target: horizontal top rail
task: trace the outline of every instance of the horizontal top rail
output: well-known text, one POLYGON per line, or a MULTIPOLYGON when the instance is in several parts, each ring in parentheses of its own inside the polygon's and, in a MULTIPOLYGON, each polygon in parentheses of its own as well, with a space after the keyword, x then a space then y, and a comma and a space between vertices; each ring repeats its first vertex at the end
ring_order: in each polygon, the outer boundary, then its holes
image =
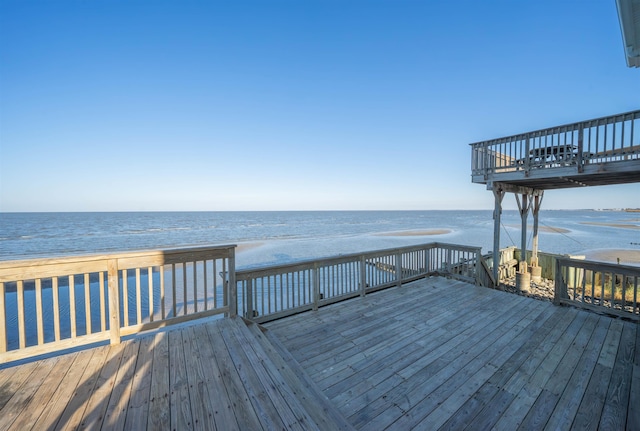
POLYGON ((559 265, 583 269, 615 273, 620 275, 635 276, 640 276, 640 267, 636 266, 611 263, 579 259, 575 259, 564 257, 556 257, 557 261, 559 265))
POLYGON ((628 112, 586 120, 579 121, 574 123, 570 123, 558 126, 550 127, 532 131, 480 141, 469 144, 473 147, 482 147, 488 144, 501 143, 524 139, 528 137, 542 137, 546 135, 551 135, 564 132, 575 131, 588 127, 610 125, 622 121, 634 120, 640 118, 640 109, 628 112))
POLYGON ((72 274, 76 271, 87 272, 107 271, 107 260, 117 260, 119 269, 130 269, 145 265, 162 265, 197 260, 206 257, 210 259, 215 257, 220 258, 227 256, 230 249, 235 249, 236 245, 223 245, 219 246, 188 248, 180 248, 161 250, 149 250, 120 253, 71 256, 55 258, 41 258, 21 260, 0 261, 0 282, 50 277, 58 275, 72 274))
POLYGON ((392 254, 400 252, 408 252, 422 250, 426 248, 433 249, 439 248, 444 249, 452 249, 474 253, 479 252, 481 248, 477 247, 434 242, 433 243, 389 248, 363 252, 346 254, 322 258, 305 260, 284 264, 241 269, 236 270, 236 280, 239 281, 262 275, 280 273, 284 270, 298 270, 312 267, 315 265, 331 265, 353 261, 363 256, 369 258, 373 258, 392 254))

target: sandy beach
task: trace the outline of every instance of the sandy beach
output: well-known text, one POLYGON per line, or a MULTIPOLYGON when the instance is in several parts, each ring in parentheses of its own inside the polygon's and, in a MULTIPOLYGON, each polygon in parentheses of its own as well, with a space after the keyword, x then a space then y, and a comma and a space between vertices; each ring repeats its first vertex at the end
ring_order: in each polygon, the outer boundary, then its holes
POLYGON ((619 228, 628 229, 640 229, 640 225, 630 224, 611 223, 591 222, 581 222, 581 224, 585 225, 589 225, 602 226, 619 228))
POLYGON ((636 266, 640 265, 640 250, 620 249, 602 249, 600 250, 592 250, 584 253, 587 260, 604 261, 602 262, 619 263, 625 265, 632 265, 636 266))
POLYGON ((374 234, 377 236, 423 236, 438 235, 442 235, 447 234, 453 232, 449 229, 430 229, 426 230, 418 230, 398 231, 386 232, 374 234))

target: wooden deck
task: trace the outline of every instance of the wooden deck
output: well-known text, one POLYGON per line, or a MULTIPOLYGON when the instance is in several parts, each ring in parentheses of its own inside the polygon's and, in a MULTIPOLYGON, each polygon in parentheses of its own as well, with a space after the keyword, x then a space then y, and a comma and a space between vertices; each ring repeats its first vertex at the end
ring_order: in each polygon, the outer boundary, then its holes
POLYGON ((269 323, 266 330, 237 318, 210 320, 126 341, 116 346, 103 346, 0 370, 0 429, 219 429, 229 430, 292 429, 302 430, 365 429, 571 429, 640 429, 640 332, 634 323, 441 278, 433 277, 269 323))
POLYGON ((211 321, 125 342, 116 346, 105 346, 0 370, 0 430, 98 429, 117 430, 165 429, 178 430, 198 429, 241 430, 310 430, 353 429, 308 379, 295 363, 290 364, 266 339, 255 324, 246 325, 241 318, 211 321))
POLYGON ((569 429, 640 429, 640 332, 634 323, 441 278, 430 278, 322 309, 266 324, 354 427, 367 430, 450 429, 550 430, 569 429))

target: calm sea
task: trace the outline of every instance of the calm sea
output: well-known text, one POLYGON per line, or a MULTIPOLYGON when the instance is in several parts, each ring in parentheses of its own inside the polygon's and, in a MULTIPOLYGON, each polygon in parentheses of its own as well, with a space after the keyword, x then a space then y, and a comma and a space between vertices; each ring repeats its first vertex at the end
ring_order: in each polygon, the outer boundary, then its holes
MULTIPOLYGON (((238 267, 284 263, 303 259, 435 241, 480 246, 487 252, 492 249, 493 225, 492 211, 310 211, 306 212, 170 212, 84 213, 0 213, 0 260, 6 260, 94 253, 221 244, 248 244, 238 255, 238 267), (381 235, 394 232, 444 230, 449 233, 434 235, 381 235)), ((597 249, 625 249, 640 250, 640 213, 617 211, 551 211, 540 211, 540 249, 551 253, 580 254, 597 249)), ((520 245, 520 217, 516 211, 503 211, 500 246, 520 245)), ((531 246, 531 232, 527 242, 531 246)))

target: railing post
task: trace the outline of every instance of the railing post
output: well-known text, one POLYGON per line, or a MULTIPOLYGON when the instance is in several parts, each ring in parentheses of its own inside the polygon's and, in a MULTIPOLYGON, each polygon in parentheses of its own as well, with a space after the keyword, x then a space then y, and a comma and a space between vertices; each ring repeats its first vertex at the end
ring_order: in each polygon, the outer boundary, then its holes
POLYGON ((578 133, 578 140, 577 159, 578 173, 582 173, 584 168, 583 153, 583 145, 584 135, 583 133, 584 127, 581 123, 578 133))
POLYGON ((561 299, 565 299, 568 298, 566 289, 566 285, 562 269, 562 265, 560 259, 556 259, 555 275, 554 286, 554 304, 558 305, 561 299))
POLYGON ((313 268, 312 273, 313 279, 312 283, 313 293, 313 311, 317 311, 319 306, 320 288, 320 284, 318 267, 316 262, 313 268))
POLYGON ((253 301, 253 278, 248 278, 246 281, 246 306, 245 317, 249 319, 253 319, 255 317, 253 301))
POLYGON ((228 265, 228 281, 227 285, 229 302, 228 304, 229 310, 229 317, 233 317, 237 316, 237 293, 235 259, 235 246, 229 250, 228 265))
POLYGON ((402 285, 403 276, 402 271, 402 253, 403 252, 400 251, 396 252, 396 277, 397 285, 400 286, 402 285))
POLYGON ((481 252, 481 248, 477 248, 475 252, 475 257, 474 262, 475 282, 476 286, 480 286, 483 285, 481 278, 484 270, 484 268, 482 268, 482 263, 481 261, 482 257, 481 252))
POLYGON ((360 260, 360 272, 359 276, 360 280, 360 296, 363 297, 366 295, 366 260, 364 255, 361 255, 360 260))
POLYGON ((110 344, 120 344, 121 339, 120 332, 120 310, 118 264, 117 259, 109 259, 107 262, 107 266, 108 278, 107 285, 109 297, 109 315, 110 337, 110 344))

